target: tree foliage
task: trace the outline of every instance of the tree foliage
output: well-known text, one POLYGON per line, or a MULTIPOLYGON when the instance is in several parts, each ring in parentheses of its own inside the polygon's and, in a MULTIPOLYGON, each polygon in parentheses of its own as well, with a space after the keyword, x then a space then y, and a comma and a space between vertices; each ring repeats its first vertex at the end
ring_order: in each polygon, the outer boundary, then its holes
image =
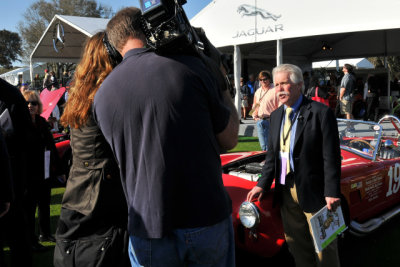
POLYGON ((18 58, 21 54, 22 50, 21 49, 21 39, 18 33, 12 32, 5 30, 0 30, 0 66, 2 66, 7 69, 12 67, 12 62, 18 60, 18 58))
MULTIPOLYGON (((391 78, 394 79, 395 77, 400 78, 400 56, 387 56, 386 59, 388 68, 390 71, 391 78)), ((373 64, 374 64, 375 68, 384 68, 385 66, 385 57, 371 57, 367 59, 373 64)))
POLYGON ((18 28, 23 40, 24 56, 28 58, 53 18, 55 14, 62 15, 80 16, 89 17, 98 17, 109 18, 112 14, 112 8, 106 5, 99 4, 94 0, 36 0, 24 13, 24 19, 19 22, 18 28))

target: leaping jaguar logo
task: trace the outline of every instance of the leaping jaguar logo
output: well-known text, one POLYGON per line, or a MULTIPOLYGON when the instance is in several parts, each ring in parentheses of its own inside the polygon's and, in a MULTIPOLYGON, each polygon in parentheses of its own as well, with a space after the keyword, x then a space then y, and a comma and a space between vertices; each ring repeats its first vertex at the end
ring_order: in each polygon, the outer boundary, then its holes
POLYGON ((274 21, 278 21, 276 20, 282 16, 280 15, 278 16, 271 13, 263 9, 257 8, 257 7, 245 4, 239 6, 237 12, 243 16, 255 16, 259 15, 264 19, 273 19, 274 21))

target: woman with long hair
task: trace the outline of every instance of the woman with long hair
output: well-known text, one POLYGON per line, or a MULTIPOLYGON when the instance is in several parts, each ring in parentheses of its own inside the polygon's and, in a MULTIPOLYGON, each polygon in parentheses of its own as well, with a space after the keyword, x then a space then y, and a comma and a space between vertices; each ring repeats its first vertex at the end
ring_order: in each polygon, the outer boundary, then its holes
POLYGON ((67 103, 61 121, 64 126, 69 126, 71 130, 71 145, 73 156, 73 161, 62 202, 62 208, 56 234, 56 246, 54 254, 54 263, 55 267, 66 266, 129 266, 129 259, 127 253, 128 235, 126 230, 127 220, 127 210, 126 201, 122 190, 118 166, 113 156, 111 149, 93 118, 92 107, 94 97, 101 84, 113 68, 111 61, 103 42, 105 32, 99 32, 90 38, 86 43, 81 61, 77 67, 67 103))

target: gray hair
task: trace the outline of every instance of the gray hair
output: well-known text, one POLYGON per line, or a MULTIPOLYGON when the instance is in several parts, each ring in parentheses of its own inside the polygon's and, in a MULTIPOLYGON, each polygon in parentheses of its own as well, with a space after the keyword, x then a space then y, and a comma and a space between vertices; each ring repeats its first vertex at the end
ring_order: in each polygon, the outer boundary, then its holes
POLYGON ((302 90, 304 90, 304 84, 303 75, 301 70, 298 66, 291 64, 281 64, 273 69, 272 74, 274 78, 274 84, 275 82, 275 74, 281 72, 286 72, 290 74, 289 77, 291 82, 295 84, 303 83, 302 84, 302 90))

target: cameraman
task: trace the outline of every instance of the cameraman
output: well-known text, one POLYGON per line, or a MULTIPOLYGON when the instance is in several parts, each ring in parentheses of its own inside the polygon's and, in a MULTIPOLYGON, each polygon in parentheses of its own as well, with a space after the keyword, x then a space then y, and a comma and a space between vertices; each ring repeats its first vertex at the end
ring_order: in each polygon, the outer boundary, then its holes
POLYGON ((234 266, 234 243, 231 216, 231 201, 222 183, 219 151, 233 148, 237 144, 238 124, 238 115, 227 90, 223 91, 219 88, 215 77, 198 57, 183 55, 168 55, 160 56, 148 49, 144 48, 146 41, 140 25, 141 10, 135 8, 125 8, 118 12, 107 24, 107 33, 110 43, 120 52, 124 59, 105 80, 95 96, 94 109, 96 119, 104 135, 111 146, 119 164, 122 182, 128 204, 130 241, 129 250, 132 266, 165 266, 234 266))

